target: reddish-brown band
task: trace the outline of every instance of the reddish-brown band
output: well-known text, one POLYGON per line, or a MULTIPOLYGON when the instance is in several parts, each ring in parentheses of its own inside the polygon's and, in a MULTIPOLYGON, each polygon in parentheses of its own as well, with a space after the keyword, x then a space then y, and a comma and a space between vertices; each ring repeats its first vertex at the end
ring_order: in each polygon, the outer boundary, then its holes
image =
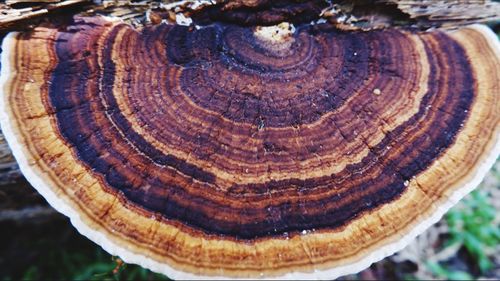
POLYGON ((467 177, 498 136, 498 58, 482 34, 474 29, 466 29, 451 36, 442 32, 422 33, 394 30, 342 33, 325 25, 299 26, 291 36, 275 40, 260 35, 254 29, 220 24, 194 29, 182 26, 160 25, 138 31, 125 24, 117 24, 95 19, 79 19, 65 30, 43 29, 17 35, 12 61, 15 72, 4 90, 8 106, 31 156, 57 192, 80 209, 88 223, 104 229, 138 251, 188 270, 210 274, 212 268, 230 271, 263 271, 341 263, 355 258, 375 245, 395 239, 420 219, 430 216, 432 209, 467 177), (327 236, 315 237, 312 252, 319 251, 305 261, 306 250, 296 251, 305 230, 327 236), (477 63, 482 62, 490 79, 489 85, 479 84, 477 63), (258 248, 267 245, 266 261, 259 261, 258 248), (437 166, 447 161, 454 163, 443 175, 437 166), (272 259, 282 249, 290 247, 287 258, 272 259), (170 228, 185 236, 182 241, 172 240, 170 228), (202 240, 202 247, 191 252, 186 245, 202 240), (358 234, 352 227, 361 221, 368 226, 358 234), (386 216, 399 208, 403 209, 397 218, 386 216), (241 245, 241 249, 227 248, 225 243, 241 245), (446 176, 455 179, 437 186, 446 176), (195 252, 205 258, 193 258, 195 252))
POLYGON ((103 40, 101 30, 93 29, 88 34, 58 33, 54 47, 57 65, 51 70, 46 109, 53 112, 60 134, 83 162, 111 193, 121 191, 126 199, 147 210, 211 234, 221 234, 237 238, 248 239, 309 229, 334 228, 345 224, 353 218, 399 196, 405 189, 404 183, 423 170, 453 142, 474 100, 473 78, 463 50, 455 41, 442 34, 431 36, 444 51, 435 56, 428 46, 424 53, 432 65, 425 77, 420 77, 419 60, 413 41, 399 31, 346 34, 317 27, 298 28, 289 48, 281 50, 254 39, 252 29, 217 25, 191 31, 188 27, 163 25, 137 32, 125 24, 111 28, 103 40), (433 62, 451 66, 449 72, 438 73, 433 62), (410 110, 416 111, 405 119, 388 120, 389 114, 396 117, 410 110), (100 38, 103 42, 101 48, 91 48, 100 38), (380 96, 373 93, 374 89, 381 91, 380 96), (384 130, 386 124, 393 128, 384 130))

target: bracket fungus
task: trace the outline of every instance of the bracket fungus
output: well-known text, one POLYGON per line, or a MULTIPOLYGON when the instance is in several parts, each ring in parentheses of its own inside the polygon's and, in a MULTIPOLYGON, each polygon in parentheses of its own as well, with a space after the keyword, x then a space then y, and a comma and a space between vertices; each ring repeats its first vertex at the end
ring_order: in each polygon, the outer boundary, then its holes
POLYGON ((31 32, 11 33, 3 40, 1 66, 1 127, 25 176, 53 207, 70 217, 77 229, 111 253, 174 278, 223 277, 333 278, 358 271, 404 247, 478 184, 499 154, 500 86, 500 49, 497 37, 484 26, 470 26, 451 31, 418 32, 406 29, 390 29, 355 32, 340 31, 327 24, 283 24, 273 27, 240 26, 221 22, 194 27, 164 23, 139 29, 102 17, 77 17, 66 27, 37 27, 31 32))

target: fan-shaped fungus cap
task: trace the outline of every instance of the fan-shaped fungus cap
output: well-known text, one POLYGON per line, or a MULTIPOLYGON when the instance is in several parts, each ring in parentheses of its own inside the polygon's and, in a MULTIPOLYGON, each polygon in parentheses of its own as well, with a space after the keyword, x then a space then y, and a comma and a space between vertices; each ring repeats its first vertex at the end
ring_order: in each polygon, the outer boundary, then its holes
POLYGON ((366 32, 339 32, 325 24, 255 28, 216 23, 199 28, 163 24, 136 30, 127 25, 98 18, 78 18, 66 29, 38 28, 30 33, 11 33, 3 42, 1 78, 1 126, 26 177, 55 208, 69 216, 77 229, 111 253, 174 278, 218 277, 332 278, 357 271, 398 250, 442 216, 458 200, 477 185, 499 153, 500 47, 494 34, 485 27, 473 26, 454 31, 416 32, 392 29, 366 32))

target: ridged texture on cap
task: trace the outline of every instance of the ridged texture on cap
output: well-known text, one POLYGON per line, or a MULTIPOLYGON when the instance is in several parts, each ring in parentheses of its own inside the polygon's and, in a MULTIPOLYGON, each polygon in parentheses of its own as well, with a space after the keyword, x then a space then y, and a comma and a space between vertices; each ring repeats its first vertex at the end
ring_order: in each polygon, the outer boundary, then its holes
POLYGON ((27 179, 59 210, 69 216, 78 229, 112 253, 177 278, 197 275, 219 277, 333 277, 359 270, 404 246, 475 186, 498 155, 500 107, 500 57, 497 39, 485 27, 473 26, 450 32, 417 32, 393 30, 342 33, 324 25, 256 29, 216 23, 199 29, 164 24, 135 31, 131 26, 98 18, 78 18, 65 29, 37 28, 31 33, 11 33, 3 43, 1 86, 2 128, 27 179))

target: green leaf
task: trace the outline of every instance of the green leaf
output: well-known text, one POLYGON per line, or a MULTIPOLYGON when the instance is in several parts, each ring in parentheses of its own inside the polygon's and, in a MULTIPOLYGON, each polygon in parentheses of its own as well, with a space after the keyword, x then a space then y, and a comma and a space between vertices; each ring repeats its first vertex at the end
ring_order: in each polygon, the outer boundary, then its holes
POLYGON ((473 280, 474 278, 474 277, 467 273, 462 271, 452 271, 447 273, 446 279, 451 280, 473 280))

